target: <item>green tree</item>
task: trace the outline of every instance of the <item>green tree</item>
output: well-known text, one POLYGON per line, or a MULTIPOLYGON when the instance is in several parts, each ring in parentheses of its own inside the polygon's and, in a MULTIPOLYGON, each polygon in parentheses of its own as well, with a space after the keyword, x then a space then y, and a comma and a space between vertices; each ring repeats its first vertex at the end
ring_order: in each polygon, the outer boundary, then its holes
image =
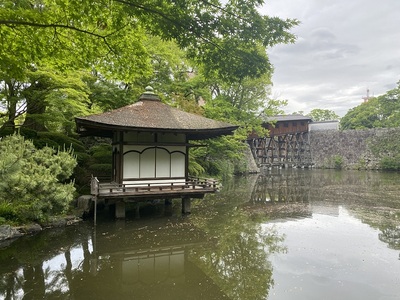
POLYGON ((218 72, 220 77, 231 80, 243 75, 256 78, 271 67, 264 52, 258 51, 259 46, 265 48, 280 43, 294 42, 295 36, 288 31, 294 26, 298 24, 297 20, 283 20, 276 17, 268 17, 260 14, 257 8, 264 2, 259 0, 253 1, 244 0, 223 2, 218 1, 178 0, 173 2, 165 0, 151 0, 144 2, 125 0, 68 1, 64 0, 51 1, 47 0, 22 1, 6 0, 0 8, 0 35, 4 44, 6 44, 4 62, 8 61, 9 66, 23 67, 40 57, 70 57, 69 63, 103 66, 107 70, 134 77, 149 57, 143 47, 144 31, 165 40, 175 40, 181 49, 186 49, 188 56, 205 66, 206 74, 218 72), (20 53, 21 58, 12 57, 14 53, 20 53))
POLYGON ((333 110, 323 109, 313 109, 306 115, 309 117, 314 121, 324 121, 339 120, 340 118, 333 110))
POLYGON ((215 80, 210 86, 211 92, 211 97, 206 103, 204 107, 204 112, 206 117, 212 118, 239 125, 240 127, 233 136, 225 136, 207 141, 208 148, 204 149, 195 149, 191 150, 191 154, 197 157, 197 160, 209 174, 225 177, 237 173, 244 172, 246 167, 243 153, 245 144, 243 143, 247 138, 250 133, 255 131, 261 134, 266 134, 265 129, 262 128, 263 118, 267 115, 272 115, 279 112, 281 106, 285 105, 286 101, 275 100, 269 98, 270 74, 265 74, 259 78, 246 78, 235 84, 228 84, 222 81, 215 80))
POLYGON ((49 147, 45 147, 39 150, 35 148, 32 142, 18 135, 3 137, 0 142, 0 217, 4 219, 10 219, 17 222, 36 221, 44 221, 53 216, 65 213, 68 209, 69 205, 73 198, 75 189, 72 182, 68 183, 68 180, 71 175, 76 164, 76 160, 71 153, 71 151, 57 151, 49 147))
MULTIPOLYGON (((33 109, 33 114, 36 119, 40 118, 39 114, 45 111, 43 104, 43 97, 29 97, 27 102, 25 97, 33 95, 21 92, 29 89, 36 94, 41 89, 43 80, 32 86, 32 78, 45 68, 56 73, 59 78, 66 75, 61 73, 94 68, 105 77, 110 77, 132 83, 150 72, 150 59, 142 43, 146 38, 144 27, 136 26, 128 26, 130 17, 122 11, 112 10, 119 5, 106 1, 99 1, 98 5, 89 1, 19 1, 5 0, 0 7, 0 37, 2 44, 0 51, 0 92, 2 96, 0 100, 4 106, 3 121, 9 126, 14 127, 16 118, 22 114, 33 109), (40 71, 33 73, 34 68, 40 71), (36 105, 36 99, 40 100, 36 105)), ((68 87, 72 95, 72 80, 68 87)), ((41 94, 47 90, 43 87, 41 94)), ((66 119, 74 119, 67 115, 66 119)), ((62 99, 58 98, 58 105, 62 99)), ((78 91, 83 88, 79 86, 78 91)))
POLYGON ((142 44, 145 30, 123 10, 123 6, 114 1, 53 1, 43 0, 23 1, 5 0, 0 8, 0 35, 2 42, 0 66, 2 70, 7 70, 11 77, 21 80, 20 76, 29 65, 48 59, 60 68, 70 67, 95 66, 102 69, 105 73, 110 72, 117 73, 126 77, 142 75, 141 70, 146 70, 147 61, 146 52, 142 44), (143 58, 138 60, 131 60, 135 56, 143 58))
POLYGON ((369 101, 351 109, 348 112, 341 120, 341 128, 346 129, 380 128, 400 127, 400 80, 395 88, 380 96, 369 99, 369 101))
POLYGON ((26 114, 23 126, 36 131, 46 131, 50 129, 68 134, 72 134, 74 130, 74 116, 87 114, 89 112, 88 103, 89 90, 86 84, 83 80, 87 73, 76 71, 67 71, 61 72, 49 66, 39 66, 27 72, 29 83, 22 92, 26 105, 26 114))
POLYGON ((14 128, 16 122, 25 127, 37 131, 46 131, 51 130, 71 134, 74 130, 74 117, 77 115, 87 114, 90 110, 89 101, 89 88, 84 80, 87 76, 87 72, 66 70, 62 72, 49 65, 32 66, 25 74, 25 81, 21 82, 13 80, 13 91, 6 87, 3 91, 3 103, 8 109, 8 114, 5 114, 5 118, 1 127, 9 127, 14 128), (13 97, 12 94, 18 95, 13 97))
POLYGON ((379 118, 380 120, 379 127, 383 127, 387 128, 392 127, 400 127, 400 81, 397 82, 397 87, 387 92, 383 95, 377 97, 378 99, 380 111, 379 109, 379 118))
MULTIPOLYGON (((0 7, 0 38, 4 46, 0 50, 0 90, 6 81, 21 83, 17 93, 9 93, 12 89, 2 89, 6 96, 4 103, 13 105, 4 114, 11 126, 21 110, 17 108, 18 103, 29 106, 25 125, 38 130, 64 128, 67 133, 73 132, 67 121, 73 119, 74 114, 113 108, 138 97, 138 89, 150 83, 162 94, 166 101, 189 111, 211 115, 218 119, 232 120, 249 128, 254 122, 254 113, 264 109, 266 98, 259 93, 265 93, 259 83, 249 82, 259 80, 265 85, 270 82, 272 68, 266 53, 267 48, 280 43, 294 42, 295 36, 289 31, 298 24, 298 20, 264 16, 257 9, 263 4, 262 0, 217 1, 179 0, 173 2, 165 0, 150 0, 143 3, 129 0, 98 0, 94 1, 40 0, 23 1, 5 0, 0 7), (71 94, 69 106, 64 110, 57 110, 58 104, 63 102, 64 94, 51 89, 50 76, 32 82, 35 74, 29 73, 31 69, 50 65, 57 71, 65 72, 90 69, 95 77, 85 79, 90 91, 86 92, 83 86, 75 87, 82 93, 81 98, 71 94), (214 103, 214 112, 200 109, 195 105, 202 99, 214 103), (216 96, 212 84, 217 81, 221 92, 216 96), (231 109, 219 114, 217 105, 231 109), (58 122, 48 121, 49 116, 58 116, 58 122), (106 99, 118 98, 118 102, 106 99), (227 117, 229 110, 233 114, 227 117)), ((238 145, 237 141, 246 136, 247 129, 230 141, 229 145, 238 145)), ((235 153, 234 146, 229 153, 235 153)))
POLYGON ((345 116, 341 118, 340 125, 342 130, 349 129, 360 129, 373 128, 378 125, 379 119, 379 115, 378 108, 377 104, 378 100, 377 98, 371 98, 367 103, 363 103, 358 106, 351 109, 347 112, 345 116))
POLYGON ((207 77, 213 77, 228 82, 237 82, 247 77, 254 78, 270 72, 271 68, 265 49, 278 43, 294 42, 294 35, 289 32, 292 27, 298 24, 297 20, 273 18, 261 15, 257 8, 263 1, 238 1, 223 3, 216 1, 179 0, 175 2, 150 0, 145 3, 118 0, 76 1, 59 0, 55 1, 44 0, 24 1, 6 0, 0 7, 0 36, 3 46, 0 50, 0 85, 7 94, 8 121, 12 123, 20 110, 16 106, 18 95, 14 91, 13 81, 26 84, 26 73, 33 67, 52 64, 53 68, 58 70, 93 68, 104 78, 113 80, 134 89, 137 85, 142 88, 150 82, 160 86, 155 89, 168 93, 177 88, 170 81, 174 81, 188 71, 187 63, 182 63, 182 55, 192 60, 191 65, 201 65, 203 74, 207 77), (177 49, 184 49, 183 55, 177 49))

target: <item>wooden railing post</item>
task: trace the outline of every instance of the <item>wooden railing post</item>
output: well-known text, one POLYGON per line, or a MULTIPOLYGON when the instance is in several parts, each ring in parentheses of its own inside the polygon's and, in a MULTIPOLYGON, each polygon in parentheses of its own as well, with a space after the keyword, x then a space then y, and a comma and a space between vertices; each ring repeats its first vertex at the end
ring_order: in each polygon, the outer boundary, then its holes
POLYGON ((99 179, 98 181, 97 177, 92 177, 91 180, 91 193, 92 195, 96 195, 96 197, 99 193, 99 179))

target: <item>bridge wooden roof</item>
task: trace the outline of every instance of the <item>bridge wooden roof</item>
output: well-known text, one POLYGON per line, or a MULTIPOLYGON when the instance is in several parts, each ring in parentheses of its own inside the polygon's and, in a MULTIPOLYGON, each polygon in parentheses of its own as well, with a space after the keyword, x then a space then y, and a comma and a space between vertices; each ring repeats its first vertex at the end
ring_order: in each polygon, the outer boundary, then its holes
POLYGON ((269 117, 267 119, 267 122, 280 122, 301 121, 307 121, 311 122, 312 120, 311 118, 306 116, 300 115, 279 115, 275 116, 269 117))
POLYGON ((139 99, 136 103, 104 113, 75 118, 78 132, 82 135, 111 136, 113 131, 142 131, 159 132, 182 133, 186 134, 189 139, 205 139, 221 135, 231 134, 238 126, 231 124, 206 118, 202 116, 182 111, 161 102, 158 96, 148 89, 139 99))

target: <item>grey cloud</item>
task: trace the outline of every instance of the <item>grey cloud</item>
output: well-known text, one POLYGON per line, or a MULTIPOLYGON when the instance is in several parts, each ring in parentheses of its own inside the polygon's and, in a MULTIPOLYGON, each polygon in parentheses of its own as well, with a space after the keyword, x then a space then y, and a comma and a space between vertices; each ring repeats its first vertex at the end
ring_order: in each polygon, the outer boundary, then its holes
POLYGON ((303 110, 307 112, 314 108, 334 109, 339 115, 343 115, 351 108, 360 104, 368 89, 376 96, 382 94, 396 86, 396 82, 400 80, 400 42, 398 28, 400 28, 400 0, 386 0, 382 3, 371 0, 338 0, 334 1, 310 0, 269 0, 266 4, 274 14, 283 17, 299 18, 302 24, 293 31, 299 37, 295 44, 277 46, 269 51, 270 59, 275 68, 273 93, 279 94, 281 98, 289 100, 288 113, 295 110, 303 110))
POLYGON ((336 36, 327 28, 321 27, 323 28, 318 28, 311 31, 310 36, 315 39, 316 39, 321 42, 328 42, 336 40, 336 36))

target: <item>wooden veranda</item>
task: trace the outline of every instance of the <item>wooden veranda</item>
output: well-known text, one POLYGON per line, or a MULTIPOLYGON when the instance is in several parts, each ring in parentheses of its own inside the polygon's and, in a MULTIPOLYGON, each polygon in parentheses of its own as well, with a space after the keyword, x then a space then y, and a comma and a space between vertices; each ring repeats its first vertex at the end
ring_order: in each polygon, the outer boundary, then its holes
POLYGON ((190 213, 191 208, 190 199, 202 199, 208 193, 215 193, 219 188, 219 184, 218 180, 195 177, 191 177, 187 180, 179 181, 161 182, 156 180, 137 183, 122 184, 114 182, 100 182, 96 177, 92 177, 91 182, 91 193, 95 211, 94 212, 95 222, 96 224, 97 206, 98 199, 104 200, 107 205, 116 204, 116 210, 115 214, 117 218, 125 218, 125 203, 135 203, 156 200, 164 200, 166 204, 171 203, 172 199, 181 199, 182 203, 182 213, 190 213))
POLYGON ((167 199, 180 198, 189 196, 192 198, 203 198, 206 193, 212 193, 218 191, 218 181, 211 179, 206 179, 195 177, 189 177, 189 179, 184 181, 172 181, 170 182, 150 181, 139 183, 120 184, 115 182, 100 183, 96 177, 93 177, 91 181, 91 194, 96 197, 109 200, 117 198, 123 198, 127 201, 136 202, 157 199, 167 199))

